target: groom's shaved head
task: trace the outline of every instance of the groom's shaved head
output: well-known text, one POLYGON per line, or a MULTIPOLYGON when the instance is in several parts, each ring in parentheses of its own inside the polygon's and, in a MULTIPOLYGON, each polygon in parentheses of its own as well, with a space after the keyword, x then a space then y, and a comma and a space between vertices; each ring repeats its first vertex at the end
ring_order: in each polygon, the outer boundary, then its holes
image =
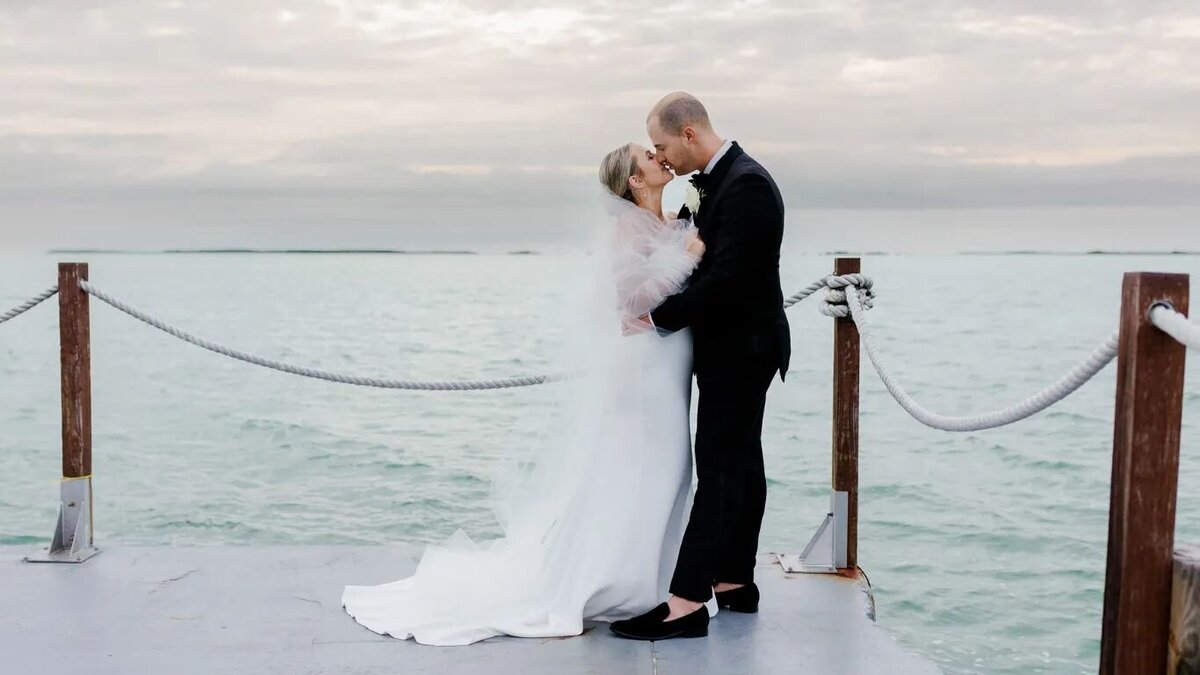
POLYGON ((707 111, 701 102, 693 96, 685 92, 674 92, 661 99, 651 110, 646 121, 656 120, 660 128, 667 133, 673 135, 680 135, 685 127, 711 131, 712 127, 707 111))
POLYGON ((655 158, 678 176, 703 169, 720 148, 724 141, 713 129, 706 109, 695 97, 685 92, 674 92, 664 97, 653 106, 646 120, 646 129, 655 149, 655 158))

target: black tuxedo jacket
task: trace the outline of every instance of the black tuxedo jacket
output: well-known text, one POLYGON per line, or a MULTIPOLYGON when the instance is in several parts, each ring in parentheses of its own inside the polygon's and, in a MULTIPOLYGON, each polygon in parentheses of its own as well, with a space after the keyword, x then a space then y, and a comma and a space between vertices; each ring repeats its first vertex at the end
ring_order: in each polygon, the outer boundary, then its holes
POLYGON ((672 332, 690 326, 693 332, 695 371, 699 374, 725 368, 740 369, 750 359, 775 361, 783 378, 790 359, 790 331, 782 305, 783 300, 779 272, 780 250, 784 227, 784 205, 779 190, 767 171, 734 143, 709 174, 697 177, 704 195, 695 215, 682 208, 678 218, 693 217, 707 250, 685 289, 667 299, 650 314, 655 327, 672 332))

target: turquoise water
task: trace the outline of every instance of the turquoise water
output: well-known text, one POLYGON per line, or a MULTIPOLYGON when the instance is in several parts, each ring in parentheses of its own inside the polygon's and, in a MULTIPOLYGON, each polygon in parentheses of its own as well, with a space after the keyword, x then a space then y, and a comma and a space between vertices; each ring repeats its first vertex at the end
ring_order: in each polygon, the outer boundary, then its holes
MULTIPOLYGON (((554 387, 483 393, 417 393, 377 391, 309 381, 237 363, 191 347, 93 303, 94 431, 97 538, 104 544, 371 543, 438 540, 460 526, 476 537, 496 534, 486 501, 490 465, 513 444, 532 442, 554 387)), ((1091 673, 1097 667, 1107 519, 1114 379, 1111 368, 1054 410, 1015 426, 989 432, 949 434, 926 429, 900 411, 870 370, 863 371, 860 560, 876 587, 880 623, 909 648, 938 661, 948 673, 1091 673)), ((91 255, 93 282, 99 287, 205 337, 253 352, 320 367, 400 378, 496 377, 541 372, 555 333, 556 301, 579 262, 567 256, 207 255, 91 255)), ((1010 404, 1064 373, 1116 328, 1121 272, 1137 269, 1200 273, 1200 256, 950 256, 869 256, 863 265, 877 280, 881 295, 873 315, 882 352, 917 399, 940 413, 965 414, 1010 404)), ((0 544, 41 544, 50 534, 57 497, 59 418, 56 312, 52 303, 0 327, 0 544)), ((799 551, 825 512, 830 469, 831 326, 808 302, 791 310, 795 356, 789 380, 771 391, 765 437, 770 493, 762 540, 764 551, 799 551)), ((1194 370, 1187 383, 1178 532, 1180 542, 1200 542, 1200 385, 1194 370)), ((0 257, 0 311, 54 283, 54 256, 0 257)), ((788 256, 784 290, 798 289, 830 269, 829 257, 788 256)))

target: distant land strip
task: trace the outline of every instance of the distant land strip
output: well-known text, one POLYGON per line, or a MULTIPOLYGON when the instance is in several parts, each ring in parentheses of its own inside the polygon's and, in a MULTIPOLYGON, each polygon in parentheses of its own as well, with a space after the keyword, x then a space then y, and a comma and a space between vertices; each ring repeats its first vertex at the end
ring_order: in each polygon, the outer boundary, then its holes
MULTIPOLYGON (((141 249, 59 248, 48 250, 46 254, 108 254, 141 255, 236 254, 281 255, 361 254, 384 255, 480 255, 480 251, 445 249, 306 249, 261 249, 255 248, 141 249)), ((969 250, 956 252, 926 252, 842 251, 806 252, 801 254, 828 257, 843 256, 879 257, 883 256, 934 255, 1001 256, 1200 256, 1200 251, 1186 250, 1155 250, 1137 251, 1115 250, 1062 251, 1046 250, 969 250)), ((512 250, 499 254, 518 256, 531 256, 542 255, 538 250, 512 250)))
MULTIPOLYGON (((466 250, 444 250, 438 249, 426 250, 382 249, 277 249, 231 248, 174 249, 152 250, 119 249, 69 248, 48 250, 48 254, 128 254, 151 255, 174 254, 376 254, 399 255, 477 255, 478 251, 466 250)), ((535 251, 511 251, 508 255, 536 255, 535 251)))
POLYGON ((881 251, 857 251, 835 250, 803 255, 812 255, 826 257, 859 257, 949 255, 976 256, 1164 256, 1168 255, 1185 256, 1200 255, 1200 251, 1178 250, 1155 250, 1137 251, 1103 250, 1076 251, 1068 250, 997 250, 993 251, 981 250, 953 251, 949 252, 935 251, 926 252, 914 251, 893 252, 881 251))
POLYGON ((1180 250, 1146 250, 1142 251, 1106 250, 1068 251, 1015 250, 1014 250, 1009 251, 963 251, 961 255, 1028 255, 1071 256, 1159 256, 1168 255, 1189 256, 1200 255, 1200 251, 1180 250))

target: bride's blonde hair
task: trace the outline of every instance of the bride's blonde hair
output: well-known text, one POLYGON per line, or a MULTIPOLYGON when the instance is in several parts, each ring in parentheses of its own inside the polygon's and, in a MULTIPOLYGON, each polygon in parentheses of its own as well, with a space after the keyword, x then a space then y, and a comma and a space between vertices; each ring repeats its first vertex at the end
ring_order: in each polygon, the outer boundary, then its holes
POLYGON ((633 143, 628 143, 608 153, 601 162, 599 170, 599 180, 613 195, 636 204, 632 189, 629 184, 629 178, 639 173, 636 159, 631 148, 633 143))

